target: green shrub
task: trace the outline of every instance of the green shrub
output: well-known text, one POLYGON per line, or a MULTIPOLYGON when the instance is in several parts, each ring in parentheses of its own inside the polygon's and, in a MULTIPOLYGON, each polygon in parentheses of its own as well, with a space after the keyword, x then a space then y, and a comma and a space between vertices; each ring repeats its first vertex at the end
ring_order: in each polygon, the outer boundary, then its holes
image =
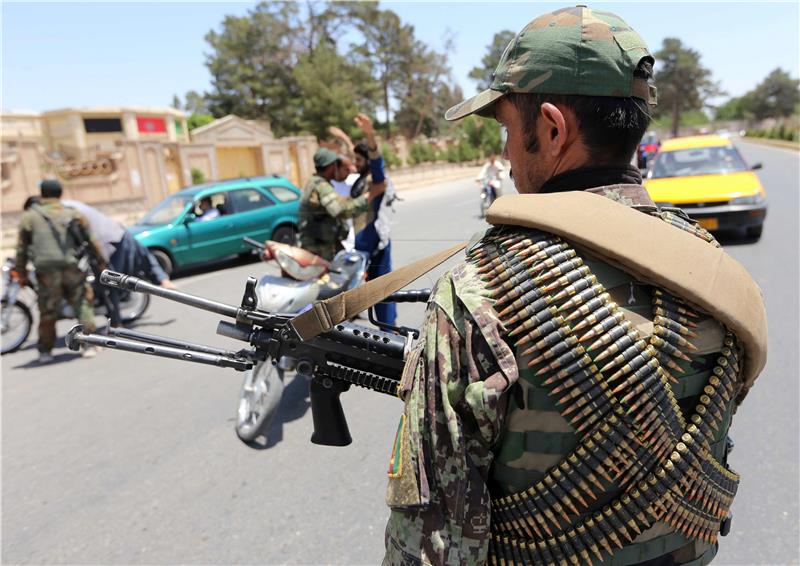
POLYGON ((401 158, 396 154, 391 146, 385 143, 381 145, 381 151, 384 158, 385 163, 388 168, 392 168, 402 166, 403 162, 401 158))
POLYGON ((466 140, 461 140, 458 145, 458 152, 459 162, 466 162, 473 161, 479 157, 480 153, 478 149, 476 148, 466 140))
POLYGON ((447 162, 452 163, 458 163, 459 161, 458 147, 454 144, 450 144, 444 152, 445 156, 444 157, 447 162))
POLYGON ((192 167, 190 171, 191 175, 192 185, 196 185, 201 184, 205 181, 205 177, 203 172, 199 168, 192 167))

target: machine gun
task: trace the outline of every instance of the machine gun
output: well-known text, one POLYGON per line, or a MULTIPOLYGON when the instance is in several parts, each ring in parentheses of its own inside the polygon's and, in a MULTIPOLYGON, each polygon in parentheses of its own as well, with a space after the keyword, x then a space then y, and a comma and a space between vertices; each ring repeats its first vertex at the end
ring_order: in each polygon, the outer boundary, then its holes
MULTIPOLYGON (((298 373, 312 377, 310 385, 310 396, 314 430, 310 441, 317 444, 343 446, 350 444, 351 438, 339 395, 354 385, 394 396, 398 393, 399 382, 411 341, 417 335, 414 329, 403 328, 401 333, 384 332, 348 322, 338 324, 330 330, 304 342, 289 323, 295 315, 268 313, 257 309, 256 279, 251 277, 247 280, 241 306, 234 306, 151 284, 139 278, 106 270, 99 279, 104 285, 154 295, 231 318, 235 322, 219 321, 217 334, 246 342, 253 347, 232 351, 121 328, 109 328, 109 335, 85 334, 82 325, 74 326, 67 336, 67 347, 76 351, 84 344, 242 370, 251 369, 256 362, 271 360, 274 365, 283 357, 295 358, 298 373)), ((399 291, 386 298, 387 302, 415 302, 428 301, 430 289, 414 291, 399 291)))

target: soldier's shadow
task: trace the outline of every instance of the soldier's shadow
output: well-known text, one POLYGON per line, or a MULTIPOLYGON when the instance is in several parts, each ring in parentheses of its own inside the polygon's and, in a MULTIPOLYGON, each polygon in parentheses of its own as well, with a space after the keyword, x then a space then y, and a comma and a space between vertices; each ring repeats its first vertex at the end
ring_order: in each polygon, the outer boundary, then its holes
POLYGON ((288 382, 284 388, 281 400, 275 415, 274 420, 266 436, 259 437, 247 445, 254 449, 263 450, 275 446, 283 440, 283 428, 285 424, 302 418, 308 411, 310 407, 309 390, 309 380, 295 375, 288 382))
POLYGON ((59 353, 53 355, 53 360, 45 364, 40 364, 34 359, 26 363, 15 366, 11 369, 26 369, 43 368, 56 365, 62 363, 69 362, 81 357, 80 353, 68 351, 59 353))

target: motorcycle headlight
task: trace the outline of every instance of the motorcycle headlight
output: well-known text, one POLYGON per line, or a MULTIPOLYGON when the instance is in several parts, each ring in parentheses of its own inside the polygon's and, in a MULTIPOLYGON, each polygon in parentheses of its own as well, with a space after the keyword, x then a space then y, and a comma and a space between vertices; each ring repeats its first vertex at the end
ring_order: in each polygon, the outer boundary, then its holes
POLYGON ((756 194, 751 196, 745 197, 741 197, 733 199, 730 202, 731 205, 753 205, 760 204, 765 200, 760 194, 756 194))

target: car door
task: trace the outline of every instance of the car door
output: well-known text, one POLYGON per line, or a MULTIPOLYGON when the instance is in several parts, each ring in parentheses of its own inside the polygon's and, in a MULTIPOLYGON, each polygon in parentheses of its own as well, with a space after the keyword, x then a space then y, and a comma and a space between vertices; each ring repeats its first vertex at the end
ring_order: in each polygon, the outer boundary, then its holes
MULTIPOLYGON (((192 215, 187 218, 186 225, 189 243, 188 259, 187 263, 194 263, 215 260, 237 252, 231 245, 232 240, 231 235, 233 228, 233 215, 229 214, 228 191, 220 191, 210 194, 204 194, 203 197, 211 196, 212 205, 221 213, 216 217, 205 221, 192 215)), ((199 199, 194 203, 196 211, 199 199)))
POLYGON ((232 233, 236 239, 235 245, 236 249, 234 253, 246 251, 251 249, 242 243, 242 238, 246 236, 261 241, 268 239, 273 229, 270 212, 275 205, 275 201, 263 191, 256 187, 248 187, 229 191, 228 200, 234 222, 232 233))

